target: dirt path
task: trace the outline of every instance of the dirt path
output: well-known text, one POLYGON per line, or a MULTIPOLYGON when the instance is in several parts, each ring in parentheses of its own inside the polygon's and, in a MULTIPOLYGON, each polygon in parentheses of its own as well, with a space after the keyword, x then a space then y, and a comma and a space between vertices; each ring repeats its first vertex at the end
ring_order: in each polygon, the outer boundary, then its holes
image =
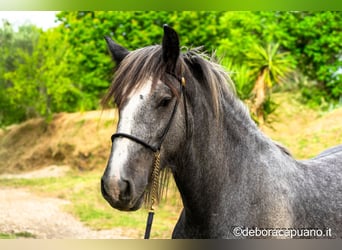
POLYGON ((0 190, 0 232, 12 234, 25 232, 33 235, 37 238, 44 239, 95 239, 128 238, 124 236, 125 232, 120 229, 96 231, 89 229, 71 215, 62 211, 62 206, 68 204, 68 201, 52 198, 43 198, 35 195, 23 189, 4 188, 0 190))
MULTIPOLYGON (((63 207, 70 202, 61 199, 53 198, 40 197, 24 189, 8 188, 0 187, 0 233, 12 234, 19 233, 31 233, 35 238, 44 239, 110 239, 127 238, 128 233, 121 229, 95 231, 88 228, 71 215, 63 211, 63 207)), ((51 167, 25 174, 11 175, 0 175, 0 178, 37 178, 41 177, 62 175, 64 171, 61 170, 57 171, 55 165, 51 167)))

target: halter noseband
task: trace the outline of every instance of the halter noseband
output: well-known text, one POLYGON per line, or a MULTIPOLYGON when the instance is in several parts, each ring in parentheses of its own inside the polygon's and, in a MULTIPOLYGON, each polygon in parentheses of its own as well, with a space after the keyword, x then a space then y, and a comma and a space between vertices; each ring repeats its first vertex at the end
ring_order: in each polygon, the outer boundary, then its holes
MULTIPOLYGON (((154 208, 153 206, 156 199, 158 185, 159 185, 160 161, 160 152, 161 146, 170 128, 176 113, 178 107, 179 101, 179 97, 177 99, 172 112, 169 120, 164 130, 159 143, 155 146, 150 144, 139 138, 129 134, 123 133, 116 133, 111 136, 112 144, 115 138, 119 137, 123 137, 131 140, 149 149, 154 152, 154 160, 152 172, 151 198, 150 203, 150 210, 148 214, 147 222, 146 226, 144 239, 149 239, 153 220, 154 212, 154 208)), ((175 75, 176 74, 166 72, 171 75, 177 79, 181 86, 180 91, 180 96, 184 95, 183 98, 185 117, 186 129, 187 131, 187 112, 186 99, 184 94, 185 82, 184 77, 180 78, 175 75)))

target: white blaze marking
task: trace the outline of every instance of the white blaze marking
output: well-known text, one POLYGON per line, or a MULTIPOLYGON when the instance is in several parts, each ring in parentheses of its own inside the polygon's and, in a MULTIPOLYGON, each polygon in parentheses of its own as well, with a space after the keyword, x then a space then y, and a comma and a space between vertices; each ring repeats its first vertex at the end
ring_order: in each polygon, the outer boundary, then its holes
MULTIPOLYGON (((120 121, 117 129, 117 133, 121 133, 132 134, 133 129, 136 124, 134 118, 139 109, 143 103, 143 102, 147 100, 152 88, 152 80, 149 80, 138 89, 133 89, 131 94, 128 96, 128 100, 126 104, 120 113, 120 121)), ((110 168, 110 176, 120 179, 121 174, 124 170, 125 163, 127 162, 128 158, 129 145, 131 145, 132 141, 126 138, 116 138, 114 142, 113 149, 116 148, 112 152, 109 164, 110 168)))

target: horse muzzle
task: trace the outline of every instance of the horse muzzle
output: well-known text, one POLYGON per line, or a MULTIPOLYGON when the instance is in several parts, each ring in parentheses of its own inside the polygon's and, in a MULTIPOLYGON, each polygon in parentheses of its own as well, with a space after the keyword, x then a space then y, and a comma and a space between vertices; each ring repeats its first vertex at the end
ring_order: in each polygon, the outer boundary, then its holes
POLYGON ((134 211, 140 208, 142 201, 143 195, 137 199, 134 190, 134 185, 131 181, 127 180, 119 179, 115 177, 107 177, 105 174, 101 179, 101 189, 102 195, 107 202, 114 208, 123 211, 134 211))

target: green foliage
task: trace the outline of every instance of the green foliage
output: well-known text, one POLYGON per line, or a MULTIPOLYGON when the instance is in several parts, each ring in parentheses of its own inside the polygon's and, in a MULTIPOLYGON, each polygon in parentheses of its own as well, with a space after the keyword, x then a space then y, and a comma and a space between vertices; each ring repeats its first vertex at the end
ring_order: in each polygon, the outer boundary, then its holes
POLYGON ((266 120, 268 119, 268 115, 274 112, 279 105, 273 101, 273 100, 270 95, 268 95, 264 103, 263 104, 263 108, 262 106, 263 111, 263 115, 264 115, 263 119, 266 120))
POLYGON ((248 12, 226 12, 220 19, 219 28, 222 38, 219 42, 219 46, 217 49, 219 55, 233 59, 233 64, 240 64, 244 62, 244 57, 243 53, 250 48, 251 45, 260 41, 261 35, 261 26, 259 23, 259 17, 255 14, 248 12))
POLYGON ((267 73, 265 77, 265 82, 270 89, 275 84, 279 84, 286 79, 286 77, 291 71, 294 67, 294 60, 290 56, 288 52, 279 52, 279 44, 275 44, 269 43, 264 47, 257 44, 253 44, 250 49, 246 54, 247 63, 250 68, 253 75, 254 75, 255 79, 262 73, 264 69, 267 69, 267 73))
POLYGON ((267 116, 275 110, 273 103, 270 96, 271 94, 270 90, 274 85, 279 84, 287 80, 288 74, 294 69, 294 62, 287 52, 279 52, 279 44, 268 43, 265 47, 255 44, 254 44, 246 54, 247 63, 251 70, 252 75, 254 76, 255 82, 252 92, 252 97, 251 112, 254 113, 259 123, 263 123, 266 120, 267 116))
POLYGON ((260 115, 254 114, 255 120, 261 119, 265 120, 267 116, 275 110, 275 105, 273 105, 270 94, 270 89, 275 85, 280 84, 286 80, 289 73, 293 70, 295 62, 288 52, 283 52, 279 51, 279 44, 268 43, 265 47, 253 42, 245 52, 244 57, 237 61, 243 62, 241 64, 233 62, 229 57, 225 57, 222 61, 222 63, 231 73, 231 77, 235 84, 238 95, 242 99, 251 99, 246 103, 250 104, 251 111, 259 114, 260 115), (263 79, 261 83, 257 83, 259 79, 263 79))
POLYGON ((235 64, 234 65, 233 60, 227 57, 222 59, 220 63, 224 66, 226 70, 229 74, 231 78, 234 83, 237 95, 243 100, 250 98, 250 95, 253 88, 254 82, 253 76, 250 69, 247 65, 243 64, 235 64))
POLYGON ((213 12, 192 12, 138 11, 134 12, 112 11, 107 12, 103 11, 90 12, 84 11, 77 12, 62 12, 57 15, 62 24, 63 28, 63 33, 67 35, 67 40, 69 45, 70 55, 68 61, 69 65, 74 65, 77 69, 69 75, 73 82, 77 83, 78 88, 83 93, 89 102, 84 104, 84 109, 91 109, 98 108, 98 101, 104 94, 108 87, 111 77, 113 65, 108 54, 106 43, 103 37, 107 35, 111 36, 115 41, 128 49, 132 50, 153 44, 160 44, 162 37, 162 25, 166 23, 178 30, 183 44, 194 46, 206 45, 209 49, 217 34, 216 30, 218 17, 221 13, 213 12))
POLYGON ((29 232, 20 232, 16 233, 0 233, 0 239, 10 239, 31 238, 36 238, 36 236, 29 232))
POLYGON ((63 40, 66 38, 57 30, 50 30, 40 35, 39 39, 35 45, 34 49, 31 54, 22 49, 17 49, 17 57, 14 61, 15 70, 5 73, 4 78, 11 82, 12 86, 6 90, 10 98, 10 102, 17 105, 20 109, 25 111, 26 118, 40 116, 50 118, 53 112, 64 111, 73 111, 79 100, 81 95, 80 91, 73 85, 70 78, 68 78, 69 70, 68 64, 66 60, 68 55, 68 51, 63 40), (59 43, 54 42, 59 40, 59 43))
MULTIPOLYGON (((23 120, 26 116, 25 111, 21 107, 21 101, 15 102, 12 95, 8 90, 14 88, 14 82, 5 77, 8 72, 15 71, 17 63, 22 63, 22 59, 21 56, 24 55, 28 57, 33 53, 34 47, 38 40, 40 35, 40 30, 31 25, 26 25, 19 27, 18 32, 14 31, 12 26, 8 21, 3 21, 2 26, 0 29, 0 101, 0 126, 9 124, 23 120)), ((27 86, 22 86, 19 91, 20 91, 27 86)))
POLYGON ((312 82, 309 88, 303 90, 304 99, 307 103, 336 102, 342 99, 342 78, 341 74, 342 62, 342 31, 342 12, 281 12, 277 11, 261 12, 240 11, 228 12, 206 11, 171 11, 87 11, 69 12, 63 11, 56 15, 62 25, 44 32, 31 25, 23 25, 16 32, 8 22, 4 22, 0 30, 0 126, 20 121, 35 116, 43 116, 49 118, 53 112, 97 109, 101 98, 108 88, 112 75, 113 66, 103 37, 108 34, 117 42, 130 50, 154 44, 160 44, 162 36, 162 24, 167 23, 178 31, 182 44, 191 47, 203 46, 209 52, 216 51, 236 83, 237 94, 243 99, 250 99, 258 67, 263 67, 261 61, 267 62, 267 54, 276 56, 271 60, 285 66, 276 68, 272 66, 268 81, 269 87, 280 80, 275 77, 282 78, 281 72, 285 72, 289 64, 296 65, 297 70, 312 82), (286 53, 287 65, 280 62, 286 53), (271 46, 262 51, 265 44, 271 46), (315 89, 312 93, 311 88, 315 89))
POLYGON ((259 12, 236 11, 232 12, 226 12, 220 17, 219 24, 219 28, 220 38, 217 50, 219 55, 232 58, 236 64, 246 63, 245 53, 249 50, 250 52, 255 44, 262 44, 279 43, 282 48, 285 45, 289 39, 288 34, 284 29, 280 29, 277 21, 277 16, 281 16, 284 14, 277 12, 259 12))
POLYGON ((338 100, 342 98, 342 78, 340 73, 337 73, 342 66, 342 34, 341 30, 342 24, 342 12, 336 12, 326 11, 324 12, 292 12, 284 14, 279 20, 280 28, 286 30, 291 38, 285 47, 294 55, 298 63, 298 68, 311 80, 317 82, 315 92, 320 98, 315 97, 317 100, 323 98, 328 101, 333 100, 338 100))
POLYGON ((218 48, 219 54, 233 58, 235 63, 243 63, 246 59, 243 55, 252 48, 253 44, 265 44, 274 42, 279 44, 280 50, 288 51, 294 59, 299 70, 307 76, 310 80, 319 82, 315 85, 318 90, 318 94, 322 97, 327 98, 327 101, 338 100, 342 97, 342 78, 341 73, 336 73, 342 66, 342 45, 340 41, 342 40, 342 12, 333 12, 329 11, 319 12, 294 12, 227 12, 221 17, 220 26, 224 38, 220 40, 220 44, 218 48))

